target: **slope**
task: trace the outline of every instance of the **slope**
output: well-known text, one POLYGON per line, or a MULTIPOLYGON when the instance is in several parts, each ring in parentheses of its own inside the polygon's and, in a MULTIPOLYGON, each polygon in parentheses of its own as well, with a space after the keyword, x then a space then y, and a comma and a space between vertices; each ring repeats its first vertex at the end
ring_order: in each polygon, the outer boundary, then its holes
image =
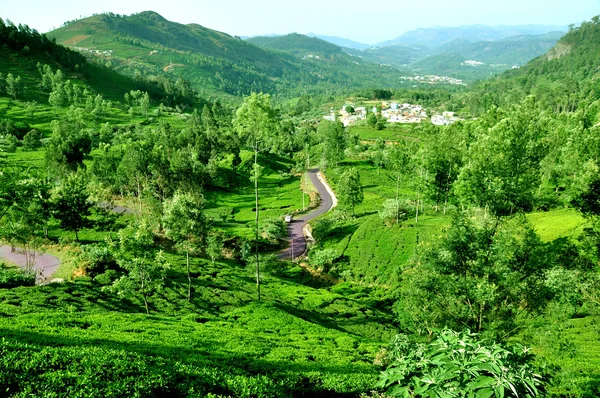
MULTIPOLYGON (((297 36, 271 39, 281 41, 277 52, 261 48, 241 39, 194 24, 184 25, 168 21, 156 13, 148 11, 128 16, 109 14, 97 15, 73 22, 50 33, 59 43, 75 48, 90 57, 117 70, 132 76, 152 76, 158 80, 165 76, 180 77, 190 82, 191 86, 206 96, 225 93, 235 96, 246 95, 254 91, 261 91, 288 97, 297 96, 308 90, 318 91, 323 87, 333 90, 347 90, 351 87, 386 86, 399 80, 392 72, 347 56, 337 57, 340 48, 320 40, 297 36), (318 62, 313 59, 303 60, 293 54, 299 54, 307 47, 306 39, 312 40, 308 46, 318 46, 320 50, 330 55, 330 63, 318 62)), ((260 37, 249 40, 260 43, 260 37)))
POLYGON ((274 37, 254 37, 247 40, 249 42, 264 49, 269 49, 286 52, 298 56, 305 56, 312 52, 329 58, 343 53, 340 47, 315 37, 310 37, 296 33, 292 33, 287 35, 274 37))
POLYGON ((587 114, 585 123, 596 123, 594 119, 597 112, 593 109, 585 109, 592 103, 600 98, 600 88, 598 84, 600 73, 597 66, 600 62, 600 52, 597 47, 600 40, 600 28, 599 17, 595 16, 591 21, 582 23, 580 27, 572 29, 560 39, 556 45, 544 55, 533 60, 519 69, 508 71, 492 80, 482 82, 475 86, 466 97, 457 98, 457 106, 459 101, 468 106, 473 114, 478 114, 492 105, 508 106, 530 94, 536 95, 540 107, 549 108, 557 112, 566 111, 573 112, 580 109, 587 114))

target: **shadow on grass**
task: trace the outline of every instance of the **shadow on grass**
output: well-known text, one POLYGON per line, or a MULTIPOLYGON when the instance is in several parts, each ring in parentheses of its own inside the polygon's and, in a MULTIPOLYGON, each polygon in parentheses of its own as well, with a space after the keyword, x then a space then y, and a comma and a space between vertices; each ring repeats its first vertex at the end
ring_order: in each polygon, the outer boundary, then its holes
MULTIPOLYGON (((272 380, 271 386, 275 387, 287 396, 298 397, 353 397, 371 387, 364 384, 365 375, 370 374, 375 378, 376 370, 369 363, 362 361, 341 365, 322 362, 307 357, 308 360, 294 361, 294 351, 290 352, 290 360, 280 359, 269 360, 261 358, 258 351, 254 357, 240 352, 230 352, 224 342, 209 338, 204 338, 186 346, 173 343, 158 344, 154 342, 128 341, 120 341, 108 338, 99 338, 87 339, 71 335, 67 336, 29 331, 1 328, 0 332, 5 340, 20 344, 20 355, 32 358, 42 347, 60 354, 61 347, 70 348, 88 348, 92 344, 95 349, 115 350, 139 354, 147 357, 148 362, 161 357, 165 362, 162 366, 174 367, 175 363, 182 363, 187 365, 185 374, 180 375, 189 378, 197 378, 199 369, 212 368, 220 374, 231 376, 214 378, 209 381, 201 380, 208 384, 211 391, 231 396, 236 396, 236 385, 228 382, 233 375, 251 378, 258 376, 272 380), (354 375, 357 382, 350 385, 346 383, 344 392, 334 391, 329 380, 330 387, 325 387, 322 382, 333 377, 345 382, 354 375), (23 343, 30 344, 23 349, 23 343)), ((49 370, 47 364, 39 363, 42 372, 46 371, 54 373, 60 378, 63 372, 57 372, 70 365, 56 361, 49 370)), ((96 362, 102 368, 103 375, 112 372, 110 356, 105 356, 96 362)), ((135 329, 123 333, 140 333, 142 337, 144 330, 135 329)), ((82 322, 74 327, 86 328, 86 323, 82 322)), ((144 370, 151 374, 153 370, 149 367, 144 370)), ((82 355, 89 355, 89 351, 83 350, 82 355)), ((172 372, 181 372, 180 368, 172 372)), ((302 350, 295 353, 302 355, 302 350)))

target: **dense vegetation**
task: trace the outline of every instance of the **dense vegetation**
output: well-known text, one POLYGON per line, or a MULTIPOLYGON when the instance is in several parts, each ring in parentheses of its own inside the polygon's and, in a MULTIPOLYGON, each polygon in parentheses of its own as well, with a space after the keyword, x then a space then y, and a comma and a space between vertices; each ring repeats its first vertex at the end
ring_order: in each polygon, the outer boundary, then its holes
MULTIPOLYGON (((569 32, 547 56, 467 90, 385 88, 368 77, 352 87, 372 109, 364 124, 345 129, 339 121, 316 121, 315 98, 306 92, 291 101, 276 102, 268 93, 252 93, 231 106, 231 96, 274 87, 266 71, 281 62, 283 76, 301 62, 295 55, 264 51, 241 40, 199 27, 174 24, 151 12, 131 16, 101 15, 70 23, 53 34, 63 41, 115 52, 102 68, 30 29, 2 23, 0 33, 9 38, 0 65, 0 240, 28 254, 22 271, 10 264, 0 267, 0 388, 7 396, 28 397, 43 389, 46 396, 336 396, 595 397, 600 391, 598 320, 600 296, 600 198, 596 42, 600 27, 598 17, 569 32), (274 255, 287 244, 282 216, 301 212, 304 192, 313 192, 303 173, 318 164, 339 198, 339 206, 310 225, 315 242, 299 263, 281 261, 274 255), (216 93, 214 82, 167 76, 148 60, 162 52, 198 60, 195 48, 201 45, 211 50, 202 73, 219 64, 224 74, 246 71, 220 87, 224 98, 205 100, 194 91, 216 93), (427 123, 393 128, 381 118, 381 99, 416 102, 477 117, 446 126, 427 123), (33 287, 35 256, 43 249, 62 260, 53 283, 33 287), (218 57, 232 49, 240 58, 230 64, 218 57), (140 69, 129 78, 114 72, 140 69), (181 41, 163 34, 172 27, 181 41), (130 66, 122 60, 137 56, 130 66)), ((296 34, 276 40, 301 51, 329 51, 320 43, 296 34)), ((331 50, 331 58, 309 60, 308 75, 317 70, 333 72, 347 55, 331 50)), ((324 94, 348 74, 322 76, 311 92, 324 94)), ((351 70, 358 82, 366 65, 351 70)), ((289 84, 287 95, 300 87, 289 84)))

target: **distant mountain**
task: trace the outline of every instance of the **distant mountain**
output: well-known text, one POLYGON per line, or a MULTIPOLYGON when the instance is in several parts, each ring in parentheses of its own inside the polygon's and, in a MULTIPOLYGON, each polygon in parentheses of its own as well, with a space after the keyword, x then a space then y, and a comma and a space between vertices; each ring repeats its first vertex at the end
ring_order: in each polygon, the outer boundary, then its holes
POLYGON ((358 50, 363 50, 373 46, 366 44, 357 42, 347 39, 334 36, 319 35, 312 33, 307 33, 306 36, 311 37, 315 37, 333 44, 343 47, 358 50))
POLYGON ((407 32, 395 39, 383 42, 377 44, 378 48, 398 44, 408 44, 425 46, 433 49, 458 39, 474 42, 481 41, 494 41, 504 39, 512 36, 533 35, 540 35, 551 32, 566 32, 568 27, 562 26, 540 25, 526 25, 512 26, 502 25, 498 26, 475 25, 450 27, 437 27, 418 29, 407 32))
POLYGON ((346 49, 347 52, 352 55, 364 58, 366 60, 380 64, 389 65, 397 67, 404 67, 409 65, 416 61, 425 57, 429 54, 429 49, 423 47, 401 44, 384 47, 376 47, 370 48, 360 51, 358 50, 346 49))
POLYGON ((541 35, 528 35, 514 36, 494 41, 482 41, 474 42, 464 39, 456 39, 434 49, 421 46, 402 44, 367 49, 362 51, 348 50, 351 54, 362 57, 366 60, 396 67, 408 67, 418 74, 427 74, 448 76, 466 80, 471 80, 485 78, 516 66, 520 66, 545 53, 555 45, 562 35, 562 32, 552 32, 541 35))
MULTIPOLYGON (((598 85, 600 74, 598 67, 600 63, 600 16, 595 16, 591 21, 582 23, 580 27, 571 30, 562 37, 555 46, 542 56, 536 58, 520 68, 508 71, 489 81, 485 81, 473 86, 470 98, 461 100, 471 104, 472 109, 476 112, 487 109, 490 104, 507 107, 513 104, 516 98, 524 98, 528 95, 534 94, 543 106, 558 111, 574 112, 580 107, 600 99, 600 89, 598 85)), ((581 115, 581 123, 590 123, 594 118, 597 111, 593 111, 588 115, 581 115)))

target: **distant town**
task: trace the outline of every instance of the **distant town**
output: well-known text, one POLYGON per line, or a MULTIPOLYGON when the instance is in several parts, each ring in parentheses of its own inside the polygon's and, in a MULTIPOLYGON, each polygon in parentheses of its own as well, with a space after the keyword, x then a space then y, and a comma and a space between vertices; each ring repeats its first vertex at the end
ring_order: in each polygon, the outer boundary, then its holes
MULTIPOLYGON (((420 123, 426 120, 430 120, 434 125, 448 125, 460 119, 455 116, 453 112, 445 112, 438 114, 428 115, 427 111, 423 106, 405 103, 401 104, 394 102, 389 103, 384 101, 381 105, 380 113, 382 118, 389 123, 420 123)), ((367 119, 368 111, 379 115, 379 109, 375 106, 369 108, 366 106, 355 107, 351 104, 345 104, 337 113, 332 107, 330 115, 324 116, 324 119, 333 121, 337 119, 346 127, 356 124, 367 119)))

